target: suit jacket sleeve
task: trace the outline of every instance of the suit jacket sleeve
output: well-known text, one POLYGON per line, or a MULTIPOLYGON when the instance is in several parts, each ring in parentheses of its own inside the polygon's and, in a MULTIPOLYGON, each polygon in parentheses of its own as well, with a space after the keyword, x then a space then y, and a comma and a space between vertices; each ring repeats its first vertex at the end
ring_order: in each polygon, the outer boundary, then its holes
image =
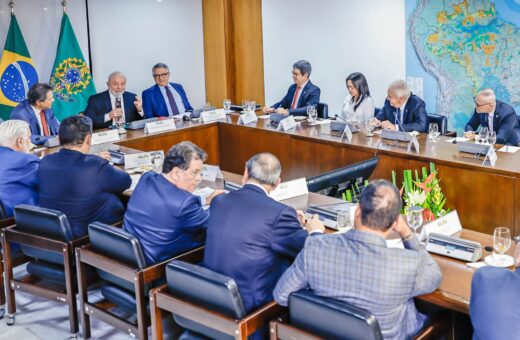
POLYGON ((146 90, 142 92, 142 104, 145 118, 152 118, 156 116, 156 115, 153 109, 153 104, 152 100, 153 92, 150 90, 146 90))
POLYGON ((499 144, 506 144, 513 133, 514 128, 516 124, 517 118, 515 113, 510 111, 506 113, 505 114, 502 119, 496 135, 496 142, 499 144))
POLYGON ((375 118, 382 122, 388 120, 387 117, 387 113, 390 109, 390 105, 388 100, 385 100, 384 106, 382 108, 376 116, 375 114, 375 118))
POLYGON ((96 105, 95 98, 94 96, 91 96, 88 101, 87 106, 85 110, 85 115, 91 118, 93 122, 94 128, 94 129, 101 128, 105 127, 107 125, 104 119, 104 115, 105 113, 100 114, 97 109, 96 105))
MULTIPOLYGON (((424 101, 420 100, 414 107, 409 109, 409 113, 414 117, 414 121, 410 123, 406 124, 402 123, 402 127, 404 131, 411 132, 411 131, 426 132, 427 130, 428 120, 424 101)), ((401 130, 401 128, 398 129, 401 130)))
POLYGON ((188 98, 182 85, 178 84, 177 89, 183 101, 184 106, 186 111, 193 111, 193 108, 189 102, 188 98))
POLYGON ((303 247, 308 234, 301 226, 294 209, 286 206, 280 213, 276 219, 273 226, 271 241, 271 247, 276 253, 293 258, 300 252, 303 247))
POLYGON ((273 104, 271 107, 275 109, 280 108, 284 108, 286 109, 290 107, 290 105, 289 100, 290 102, 289 96, 292 100, 291 91, 291 90, 293 86, 291 85, 288 90, 286 94, 282 99, 282 100, 277 103, 273 104))
POLYGON ((418 271, 416 276, 414 288, 411 293, 411 296, 417 296, 433 292, 440 285, 442 278, 442 274, 438 265, 422 244, 421 245, 415 236, 409 240, 404 242, 404 248, 418 251, 419 256, 418 263, 418 271))
POLYGON ((470 119, 466 125, 465 127, 465 131, 476 131, 478 128, 480 124, 479 118, 478 115, 479 115, 475 110, 474 112, 470 119))
POLYGON ((307 97, 306 99, 299 108, 291 109, 288 110, 290 114, 295 115, 307 115, 307 108, 308 106, 312 106, 317 107, 318 104, 320 99, 320 95, 321 91, 319 87, 315 86, 313 86, 313 88, 307 93, 307 97))
POLYGON ((188 232, 195 233, 199 233, 207 228, 207 222, 209 218, 209 213, 202 208, 201 202, 199 197, 195 195, 190 195, 190 197, 184 201, 180 210, 183 217, 182 218, 183 222, 179 229, 188 232))
POLYGON ((99 182, 102 187, 103 191, 112 193, 116 194, 120 194, 131 186, 131 179, 129 175, 125 172, 117 169, 111 165, 105 160, 101 160, 103 163, 100 170, 100 180, 99 182))
POLYGON ((289 297, 291 293, 304 289, 308 287, 308 285, 305 274, 305 269, 304 256, 305 248, 299 254, 292 265, 286 270, 277 283, 273 292, 274 300, 279 304, 283 306, 287 306, 289 297))

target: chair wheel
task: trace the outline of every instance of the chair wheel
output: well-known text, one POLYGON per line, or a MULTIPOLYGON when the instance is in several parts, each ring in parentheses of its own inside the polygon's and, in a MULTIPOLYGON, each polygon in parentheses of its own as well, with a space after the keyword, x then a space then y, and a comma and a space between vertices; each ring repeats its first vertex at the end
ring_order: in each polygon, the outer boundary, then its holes
POLYGON ((2 307, 0 309, 0 319, 2 319, 4 317, 5 313, 5 309, 6 308, 2 307))
POLYGON ((15 316, 13 315, 8 315, 6 320, 6 324, 9 326, 14 325, 15 321, 15 316))

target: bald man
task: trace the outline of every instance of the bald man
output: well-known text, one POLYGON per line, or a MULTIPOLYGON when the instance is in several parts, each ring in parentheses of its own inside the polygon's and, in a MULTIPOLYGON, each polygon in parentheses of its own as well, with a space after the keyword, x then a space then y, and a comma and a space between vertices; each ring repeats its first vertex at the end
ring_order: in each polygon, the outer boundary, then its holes
POLYGON ((471 118, 466 125, 464 137, 473 138, 479 126, 488 127, 490 131, 496 132, 496 143, 516 146, 520 141, 520 129, 517 117, 513 107, 501 101, 497 100, 494 91, 488 88, 478 92, 475 98, 475 110, 471 118))
POLYGON ((126 87, 126 76, 122 73, 117 71, 110 74, 107 82, 108 90, 92 96, 88 99, 88 104, 85 111, 85 115, 90 117, 93 122, 93 128, 96 129, 106 128, 114 124, 114 118, 120 116, 124 116, 124 122, 128 123, 133 121, 142 119, 144 114, 141 99, 135 94, 125 91, 126 87))

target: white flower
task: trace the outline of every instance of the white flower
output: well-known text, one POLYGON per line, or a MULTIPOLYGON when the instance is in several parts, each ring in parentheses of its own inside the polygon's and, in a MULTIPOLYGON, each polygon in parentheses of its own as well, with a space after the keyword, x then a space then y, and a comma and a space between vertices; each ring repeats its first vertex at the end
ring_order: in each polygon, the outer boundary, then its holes
POLYGON ((426 195, 424 191, 422 190, 413 190, 408 193, 408 197, 407 201, 409 206, 422 206, 424 203, 426 199, 426 195))

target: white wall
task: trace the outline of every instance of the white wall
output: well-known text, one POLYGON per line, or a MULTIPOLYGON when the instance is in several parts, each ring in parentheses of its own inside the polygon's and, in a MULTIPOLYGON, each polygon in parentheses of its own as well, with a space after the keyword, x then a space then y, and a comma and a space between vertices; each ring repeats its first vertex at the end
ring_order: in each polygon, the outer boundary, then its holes
POLYGON ((352 72, 361 72, 366 76, 375 105, 379 107, 385 102, 387 85, 393 80, 405 77, 405 7, 404 0, 283 0, 262 0, 263 28, 264 68, 266 104, 270 105, 281 99, 292 82, 291 74, 292 64, 299 59, 308 60, 312 65, 311 81, 321 88, 321 101, 329 104, 329 114, 339 113, 346 94, 345 78, 352 72))
MULTIPOLYGON (((154 83, 151 73, 152 66, 159 61, 168 64, 171 70, 171 80, 183 84, 193 108, 203 107, 205 102, 205 88, 203 42, 202 8, 201 0, 89 0, 90 32, 94 81, 98 92, 106 90, 106 80, 109 73, 118 69, 127 75, 127 90, 139 94, 154 83)), ((61 0, 16 0, 15 12, 30 53, 41 81, 48 82, 55 57, 62 15, 61 0)), ((88 52, 86 10, 84 0, 68 0, 68 14, 85 57, 88 61, 88 52)), ((0 51, 3 51, 10 20, 10 9, 7 1, 0 1, 0 51)))

